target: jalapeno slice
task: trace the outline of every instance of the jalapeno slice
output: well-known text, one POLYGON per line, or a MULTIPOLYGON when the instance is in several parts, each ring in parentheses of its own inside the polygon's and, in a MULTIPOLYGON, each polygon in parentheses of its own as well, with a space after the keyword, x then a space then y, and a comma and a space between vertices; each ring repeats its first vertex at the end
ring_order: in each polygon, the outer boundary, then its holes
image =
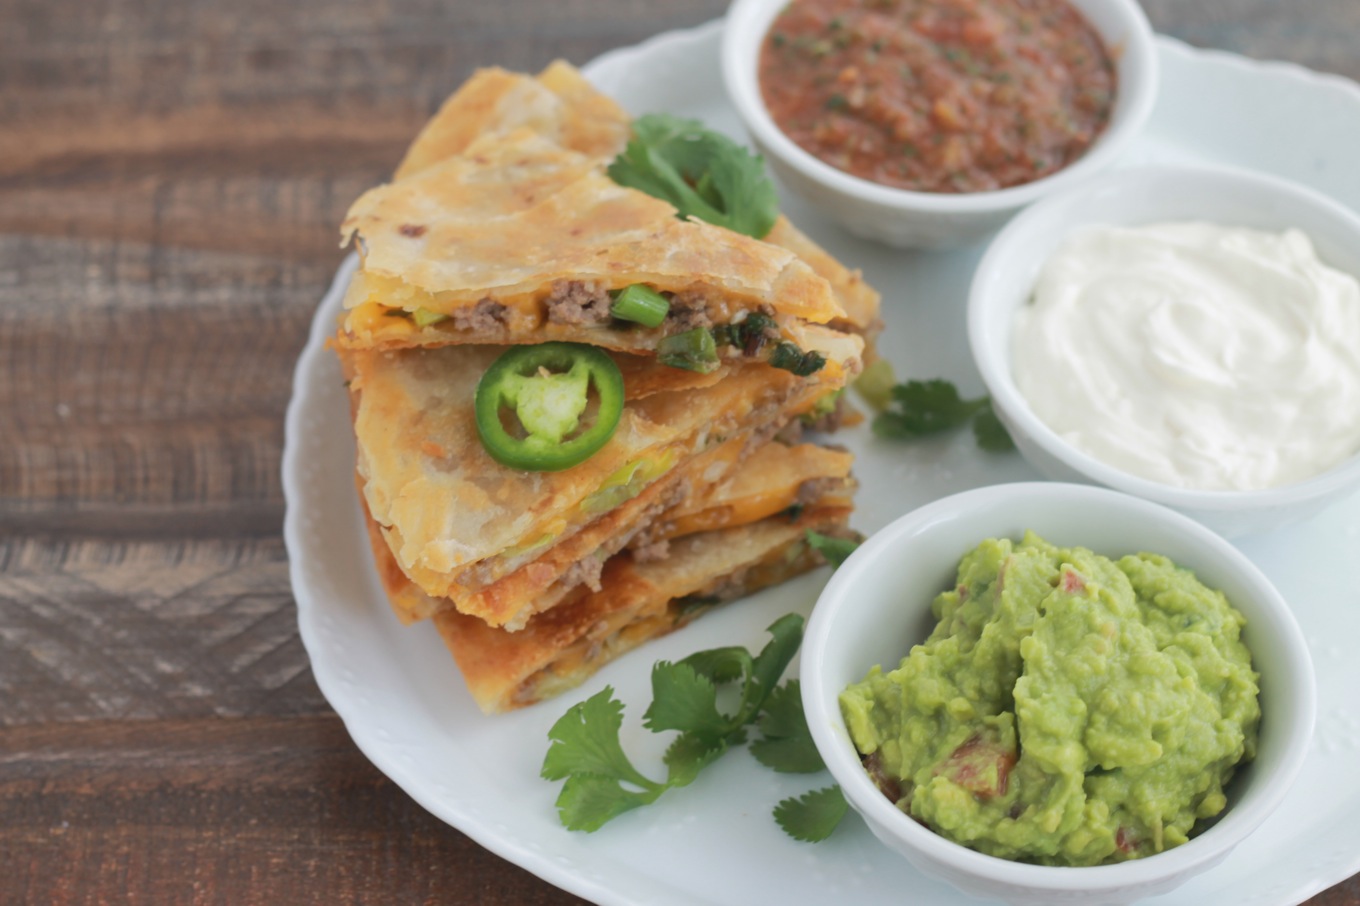
POLYGON ((496 462, 525 471, 560 471, 579 464, 594 454, 611 438, 620 419, 625 398, 623 379, 617 364, 598 348, 576 343, 554 342, 510 348, 491 364, 478 383, 475 398, 476 425, 484 447, 496 462))

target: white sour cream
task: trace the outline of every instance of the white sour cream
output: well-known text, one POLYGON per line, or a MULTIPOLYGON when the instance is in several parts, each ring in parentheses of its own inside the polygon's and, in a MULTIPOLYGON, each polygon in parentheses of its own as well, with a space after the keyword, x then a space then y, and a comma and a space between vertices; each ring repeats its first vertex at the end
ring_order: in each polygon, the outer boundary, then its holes
POLYGON ((1035 413, 1066 441, 1112 467, 1168 485, 1205 490, 1254 490, 1294 483, 1319 474, 1360 451, 1360 282, 1320 262, 1308 237, 1297 229, 1278 234, 1199 223, 1169 223, 1136 228, 1099 227, 1083 230, 1065 242, 1044 265, 1032 300, 1017 315, 1013 337, 1014 377, 1035 413))

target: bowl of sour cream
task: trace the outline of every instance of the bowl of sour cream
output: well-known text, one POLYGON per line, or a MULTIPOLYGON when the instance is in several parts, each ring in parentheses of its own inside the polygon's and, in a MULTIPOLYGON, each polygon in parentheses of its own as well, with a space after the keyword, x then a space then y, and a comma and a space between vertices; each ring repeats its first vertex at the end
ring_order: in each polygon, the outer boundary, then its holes
POLYGON ((1360 486, 1360 240, 1360 216, 1314 191, 1278 178, 1227 168, 1150 168, 1111 173, 1029 208, 998 234, 979 265, 970 291, 968 321, 971 348, 999 415, 1028 461, 1050 478, 1098 483, 1168 505, 1230 536, 1266 531, 1311 515, 1360 486))

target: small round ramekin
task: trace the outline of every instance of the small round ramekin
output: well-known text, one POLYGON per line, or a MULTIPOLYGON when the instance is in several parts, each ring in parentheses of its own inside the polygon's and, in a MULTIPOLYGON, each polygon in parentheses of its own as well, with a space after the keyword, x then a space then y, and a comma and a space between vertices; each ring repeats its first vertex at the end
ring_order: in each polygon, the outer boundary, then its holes
POLYGON ((1166 892, 1219 862, 1282 803, 1306 758, 1316 713, 1316 682, 1307 646, 1292 612, 1269 580, 1234 546, 1194 521, 1161 506, 1103 488, 1057 483, 1023 483, 986 487, 944 498, 903 516, 875 534, 838 568, 815 605, 802 647, 800 673, 804 709, 815 744, 849 802, 881 841, 926 873, 971 894, 1027 906, 1121 904, 1166 892), (838 702, 839 693, 878 664, 889 670, 932 630, 931 600, 953 585, 959 558, 987 537, 1019 538, 1027 528, 1060 546, 1084 546, 1110 558, 1143 551, 1163 554, 1192 571, 1209 587, 1220 589, 1246 618, 1243 637, 1260 677, 1261 721, 1256 759, 1240 768, 1227 788, 1229 807, 1208 827, 1184 844, 1146 858, 1111 865, 1070 868, 1019 863, 979 853, 939 836, 898 810, 868 777, 846 728, 838 702))
POLYGON ((1158 57, 1151 27, 1137 0, 1070 0, 1103 38, 1116 63, 1118 81, 1110 125, 1085 154, 1061 170, 1032 182, 1000 190, 957 194, 916 192, 879 185, 832 167, 797 145, 777 126, 764 105, 758 81, 758 57, 766 32, 789 0, 736 0, 729 10, 722 48, 723 75, 729 96, 752 139, 783 184, 812 203, 855 235, 900 247, 951 247, 975 241, 1000 226, 1019 209, 1046 195, 1078 183, 1111 164, 1141 130, 1152 109, 1158 87, 1158 57))
POLYGON ((1298 228, 1309 235, 1324 263, 1360 276, 1360 216, 1310 189, 1267 175, 1224 167, 1156 167, 1113 172, 1043 201, 1019 215, 995 237, 976 270, 968 299, 968 332, 972 352, 997 413, 1026 459, 1049 479, 1097 483, 1174 508, 1231 537, 1268 531, 1310 516, 1360 488, 1360 454, 1307 481, 1257 491, 1207 491, 1176 487, 1133 475, 1098 460, 1065 441, 1034 413, 1016 385, 1012 370, 1013 321, 1017 310, 1029 300, 1044 262, 1072 231, 1095 223, 1126 226, 1172 221, 1198 220, 1270 231, 1298 228))

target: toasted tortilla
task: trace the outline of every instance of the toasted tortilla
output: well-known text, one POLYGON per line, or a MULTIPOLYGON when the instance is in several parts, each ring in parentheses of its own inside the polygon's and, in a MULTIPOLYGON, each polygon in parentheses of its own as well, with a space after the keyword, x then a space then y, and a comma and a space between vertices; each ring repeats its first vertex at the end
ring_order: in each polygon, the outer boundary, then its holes
POLYGON ((636 494, 559 542, 543 547, 541 554, 493 581, 473 589, 455 586, 454 597, 393 597, 394 608, 404 623, 429 618, 442 609, 459 609, 509 631, 519 630, 534 613, 555 605, 579 584, 598 585, 598 572, 605 560, 628 544, 638 532, 707 482, 721 482, 735 469, 751 447, 761 442, 769 431, 750 426, 732 438, 680 464, 636 494))
MULTIPOLYGON (((645 556, 665 555, 670 539, 683 535, 752 523, 782 512, 796 513, 798 508, 851 507, 855 484, 849 473, 853 457, 847 452, 804 443, 793 447, 765 442, 769 428, 747 430, 693 459, 539 557, 480 589, 463 593, 457 606, 452 599, 405 593, 398 587, 388 587, 393 610, 405 624, 428 618, 443 610, 460 609, 508 631, 519 631, 535 614, 557 605, 582 584, 598 589, 599 570, 610 557, 626 547, 642 547, 645 556)), ((380 529, 371 541, 385 546, 380 529)))
POLYGON ((754 311, 771 312, 781 325, 793 319, 818 324, 847 318, 826 280, 788 250, 697 220, 680 220, 669 203, 613 182, 588 157, 562 148, 527 128, 504 135, 484 135, 464 151, 403 180, 367 191, 352 207, 340 230, 345 238, 358 237, 362 266, 347 290, 341 345, 376 349, 453 343, 500 344, 562 340, 584 342, 624 352, 651 352, 663 337, 692 325, 694 311, 708 324, 728 323, 754 311), (552 300, 577 288, 598 298, 636 283, 685 299, 672 303, 672 316, 657 328, 620 329, 607 320, 577 320, 552 300))
POLYGON ((867 283, 858 269, 849 269, 797 228, 791 221, 781 215, 763 240, 786 249, 795 254, 830 284, 845 314, 843 318, 831 320, 830 326, 860 334, 866 339, 866 363, 874 359, 874 341, 881 332, 883 325, 880 315, 881 295, 867 283))
MULTIPOLYGON (((529 614, 535 593, 557 581, 585 550, 571 540, 598 520, 607 519, 589 538, 603 539, 632 530, 655 499, 665 496, 666 483, 651 496, 644 496, 653 483, 680 481, 683 465, 732 438, 762 431, 765 437, 844 382, 856 369, 854 358, 830 359, 824 369, 805 379, 760 364, 734 368, 727 378, 707 387, 629 397, 613 437, 592 459, 563 472, 525 473, 492 461, 477 435, 472 407, 477 381, 502 348, 457 346, 397 352, 342 351, 350 386, 363 497, 403 572, 429 596, 446 599, 494 625, 517 625, 529 614), (513 594, 477 593, 533 563, 535 580, 513 594), (623 494, 618 486, 629 476, 637 478, 623 494), (643 463, 641 478, 631 474, 636 463, 643 463), (625 504, 624 516, 611 512, 625 504)), ((844 335, 835 334, 835 344, 844 346, 844 335)))
POLYGON ((625 553, 606 563, 600 592, 582 590, 561 605, 536 616, 523 631, 509 633, 458 612, 445 612, 435 617, 435 626, 456 660, 471 694, 485 713, 497 713, 529 705, 574 688, 608 662, 640 644, 678 629, 717 605, 802 574, 823 561, 805 542, 806 529, 841 533, 850 512, 846 507, 805 511, 797 521, 775 518, 731 529, 688 536, 673 542, 669 558, 641 564, 625 553))
MULTIPOLYGON (((453 94, 417 137, 397 171, 396 179, 408 177, 465 151, 475 140, 486 135, 503 135, 525 126, 567 150, 579 153, 599 168, 621 152, 631 134, 630 117, 611 99, 596 89, 571 65, 559 59, 536 77, 495 69, 479 70, 453 94)), ((833 326, 851 330, 872 339, 881 331, 880 294, 864 281, 861 272, 846 267, 781 215, 764 241, 793 252, 829 283, 844 313, 844 319, 833 319, 833 326)), ((432 332, 430 345, 439 341, 442 333, 432 332)))
POLYGON ((846 450, 806 443, 790 446, 779 443, 767 443, 758 448, 722 481, 714 484, 704 493, 689 495, 642 531, 633 546, 648 546, 686 535, 753 523, 783 513, 795 513, 801 508, 851 507, 856 484, 851 475, 854 457, 846 450))
POLYGON ((612 100, 594 89, 574 67, 559 59, 534 78, 497 68, 479 69, 451 96, 420 132, 394 174, 397 181, 461 153, 482 135, 507 132, 526 126, 559 145, 596 160, 610 159, 622 150, 630 134, 629 116, 612 100))

